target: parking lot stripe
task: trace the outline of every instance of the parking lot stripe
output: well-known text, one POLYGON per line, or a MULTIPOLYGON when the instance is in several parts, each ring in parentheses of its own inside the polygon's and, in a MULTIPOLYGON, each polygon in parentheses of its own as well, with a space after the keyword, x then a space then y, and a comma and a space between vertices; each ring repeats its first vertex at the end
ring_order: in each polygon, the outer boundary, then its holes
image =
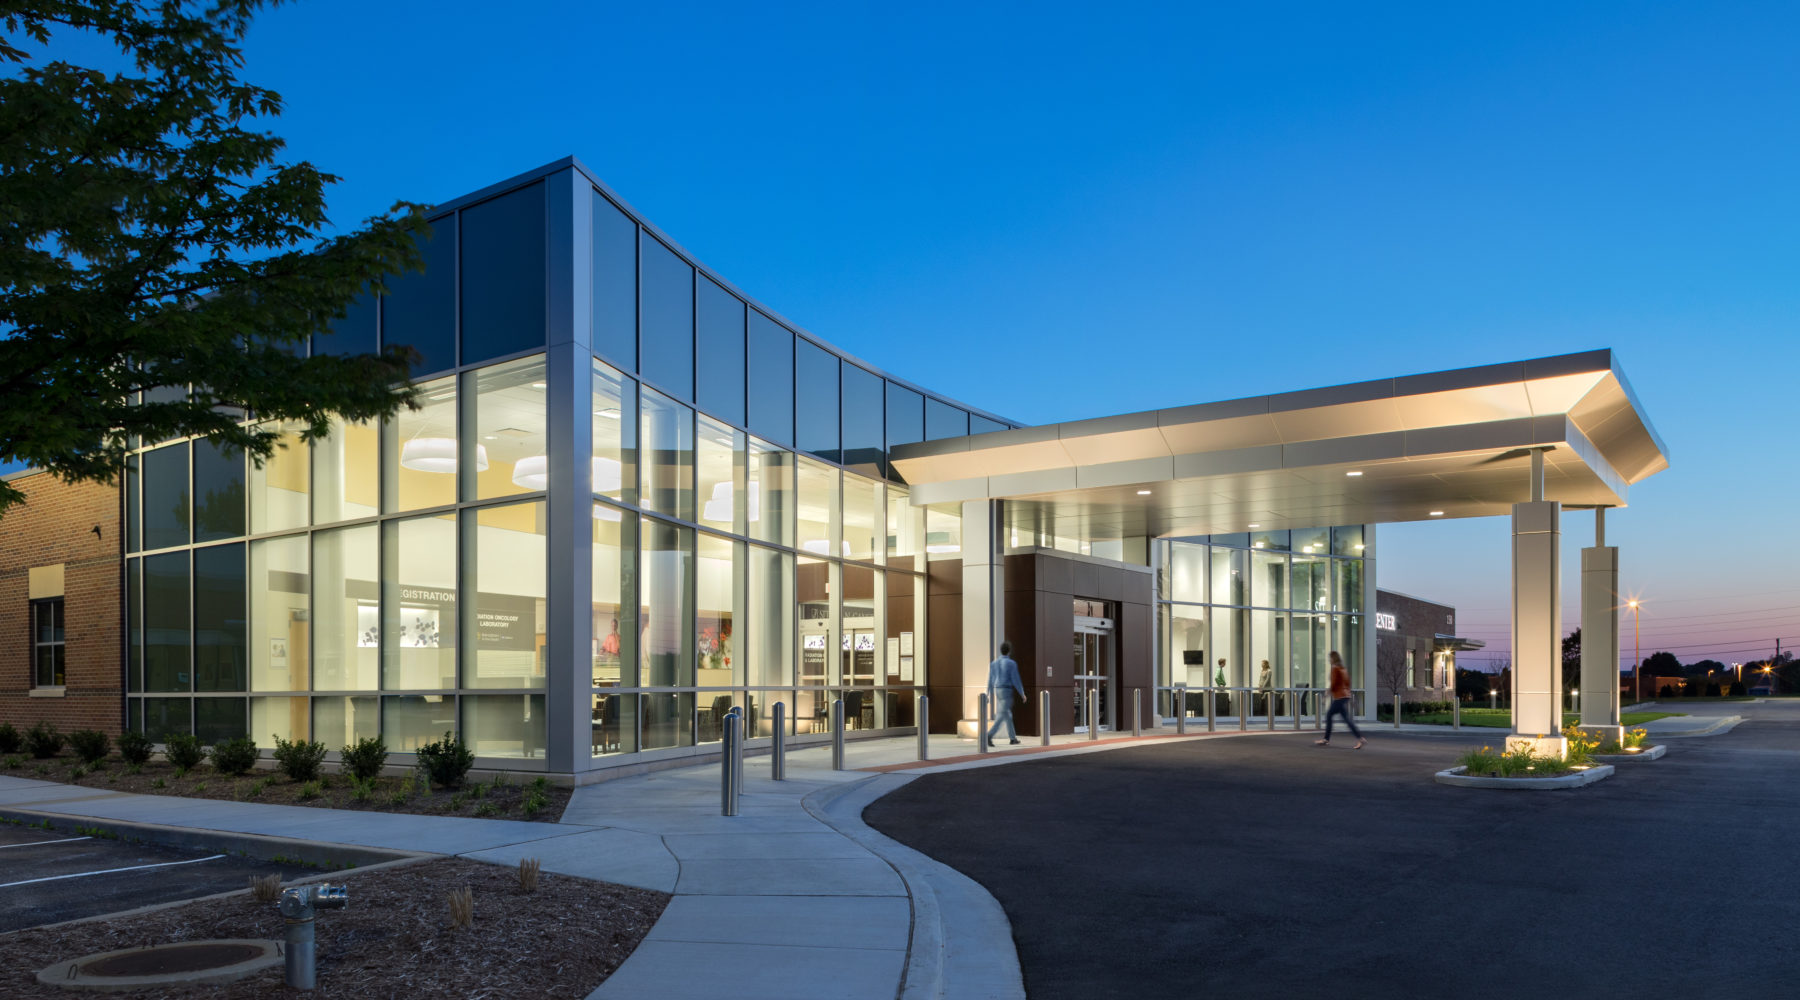
POLYGON ((208 857, 172 862, 134 866, 105 870, 68 874, 1 884, 0 888, 6 888, 50 881, 116 873, 197 863, 224 858, 226 854, 216 854, 208 857))
POLYGON ((88 840, 93 838, 90 836, 81 836, 83 837, 70 838, 21 844, 14 844, 0 845, 0 849, 5 849, 19 847, 25 847, 40 846, 88 840))

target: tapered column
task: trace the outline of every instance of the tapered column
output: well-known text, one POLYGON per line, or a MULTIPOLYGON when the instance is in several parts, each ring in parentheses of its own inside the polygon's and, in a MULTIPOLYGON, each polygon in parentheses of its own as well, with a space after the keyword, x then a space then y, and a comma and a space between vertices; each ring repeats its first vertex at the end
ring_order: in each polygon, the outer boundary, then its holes
POLYGON ((1514 734, 1508 737, 1508 747, 1525 740, 1540 742, 1543 752, 1561 754, 1561 713, 1560 502, 1540 499, 1517 504, 1513 506, 1512 653, 1512 682, 1514 734))
POLYGON ((978 727, 979 697, 986 690, 988 666, 998 655, 998 647, 1003 638, 1003 613, 1004 603, 1003 562, 1000 548, 999 501, 966 501, 962 505, 961 544, 963 582, 962 607, 962 709, 957 731, 964 736, 973 735, 978 727))
POLYGON ((1581 725, 1584 730, 1599 736, 1602 742, 1618 742, 1621 736, 1620 713, 1620 629, 1618 589, 1618 548, 1605 546, 1604 526, 1605 508, 1596 509, 1596 545, 1582 550, 1581 601, 1581 725))

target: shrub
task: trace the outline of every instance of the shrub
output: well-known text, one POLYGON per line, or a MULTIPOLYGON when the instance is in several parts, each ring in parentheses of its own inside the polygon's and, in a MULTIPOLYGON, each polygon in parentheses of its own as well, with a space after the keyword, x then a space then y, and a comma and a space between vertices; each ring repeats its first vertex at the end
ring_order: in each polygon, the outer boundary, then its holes
POLYGON ((253 897, 256 901, 266 903, 275 902, 280 896, 282 879, 280 873, 272 873, 261 877, 251 876, 249 880, 253 897))
POLYGON ((522 812, 529 817, 544 809, 548 804, 547 796, 542 790, 534 788, 527 792, 521 804, 522 812))
POLYGON ((247 773, 254 767, 258 757, 258 749, 256 743, 248 736, 218 742, 211 750, 211 760, 214 768, 223 774, 236 776, 247 773))
POLYGON ((15 769, 23 766, 23 758, 15 755, 6 757, 3 762, 0 762, 0 766, 4 766, 7 769, 15 769))
POLYGON ((295 782, 312 782, 317 780, 326 751, 322 742, 301 740, 291 741, 276 735, 276 746, 273 755, 285 775, 295 782))
POLYGON ((1626 749, 1642 749, 1647 736, 1647 731, 1640 727, 1634 727, 1625 731, 1623 735, 1623 742, 1626 749))
POLYGON ((140 766, 148 761, 153 749, 153 742, 144 733, 133 730, 122 733, 116 744, 122 757, 128 764, 140 766))
POLYGON ((55 757, 63 748, 67 738, 52 726, 40 721, 25 733, 23 741, 24 747, 35 759, 46 759, 55 757))
POLYGON ((302 784, 298 792, 298 798, 303 801, 310 800, 319 797, 320 793, 320 785, 318 781, 308 781, 302 784))
POLYGON ((416 752, 418 772, 430 782, 446 788, 459 787, 474 763, 474 755, 462 741, 447 731, 443 739, 422 744, 416 752))
POLYGON ((541 863, 540 859, 534 858, 521 858, 519 864, 519 880, 521 890, 526 893, 534 893, 538 886, 541 863))
POLYGON ((111 750, 111 741, 106 733, 95 730, 80 730, 69 734, 68 741, 80 759, 85 763, 91 765, 103 760, 111 750))
POLYGON ((181 772, 185 772, 199 765, 205 756, 199 738, 190 733, 175 732, 165 735, 165 757, 181 772))
POLYGON ((22 748, 22 736, 11 723, 0 723, 0 754, 15 754, 22 748))
POLYGON ((345 745, 340 753, 343 766, 356 778, 363 781, 371 781, 380 775, 388 754, 384 739, 377 736, 360 739, 353 744, 345 745))
POLYGON ((1599 740, 1581 729, 1577 724, 1572 723, 1565 727, 1562 734, 1566 740, 1566 749, 1563 762, 1569 766, 1590 764, 1592 754, 1599 744, 1599 740))
POLYGON ((1489 746, 1484 746, 1476 750, 1467 751, 1457 759, 1457 763, 1466 768, 1466 774, 1473 776, 1490 776, 1498 773, 1500 766, 1500 755, 1496 754, 1489 746))

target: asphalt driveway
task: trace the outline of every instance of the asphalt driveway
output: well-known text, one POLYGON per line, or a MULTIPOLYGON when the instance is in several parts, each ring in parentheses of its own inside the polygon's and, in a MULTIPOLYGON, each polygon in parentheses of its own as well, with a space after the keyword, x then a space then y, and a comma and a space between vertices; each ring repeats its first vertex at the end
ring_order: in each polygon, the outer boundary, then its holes
POLYGON ((1161 745, 926 776, 871 805, 863 817, 871 826, 969 875, 993 892, 1012 922, 1029 995, 1034 998, 1257 996, 1505 997, 1543 995, 1685 997, 1787 995, 1799 979, 1800 853, 1800 704, 1739 708, 1749 720, 1727 735, 1675 741, 1663 760, 1638 764, 1586 789, 1547 793, 1494 792, 1437 785, 1430 776, 1462 750, 1497 736, 1404 736, 1376 729, 1366 750, 1313 747, 1313 734, 1276 734, 1161 745))

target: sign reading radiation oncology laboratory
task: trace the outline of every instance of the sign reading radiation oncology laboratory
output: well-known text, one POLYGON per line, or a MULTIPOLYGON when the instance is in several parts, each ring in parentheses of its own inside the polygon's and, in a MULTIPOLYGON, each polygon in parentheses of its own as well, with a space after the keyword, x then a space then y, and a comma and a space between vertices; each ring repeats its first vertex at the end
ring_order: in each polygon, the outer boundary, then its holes
POLYGON ((1375 627, 1379 630, 1393 631, 1397 630, 1396 615, 1377 612, 1374 617, 1375 621, 1375 627))

